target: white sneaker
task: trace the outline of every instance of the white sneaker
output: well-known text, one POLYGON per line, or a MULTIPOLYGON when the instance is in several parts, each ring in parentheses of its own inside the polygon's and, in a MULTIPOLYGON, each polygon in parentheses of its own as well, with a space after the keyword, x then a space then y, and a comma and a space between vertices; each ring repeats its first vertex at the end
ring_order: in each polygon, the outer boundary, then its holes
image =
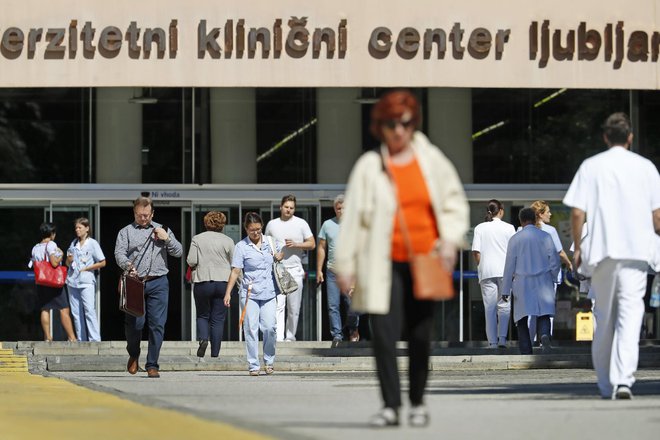
POLYGON ((614 388, 612 396, 612 400, 631 400, 633 399, 633 395, 630 388, 628 386, 624 385, 619 385, 614 388))
POLYGON ((429 413, 427 407, 424 405, 420 405, 411 407, 408 417, 408 422, 411 427, 424 427, 428 426, 429 422, 429 413))
POLYGON ((399 421, 398 412, 392 408, 385 407, 378 412, 369 419, 369 426, 376 428, 380 428, 394 426, 399 426, 399 421))

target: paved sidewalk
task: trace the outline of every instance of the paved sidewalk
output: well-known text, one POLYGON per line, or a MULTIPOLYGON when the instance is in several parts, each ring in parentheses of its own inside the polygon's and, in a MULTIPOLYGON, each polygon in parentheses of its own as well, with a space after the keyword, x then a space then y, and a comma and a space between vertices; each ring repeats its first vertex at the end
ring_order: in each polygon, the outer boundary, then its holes
MULTIPOLYGON (((278 372, 271 376, 250 377, 244 372, 163 372, 161 379, 157 380, 115 372, 62 372, 55 375, 114 395, 159 408, 169 409, 283 439, 417 439, 549 439, 598 439, 657 438, 660 431, 660 370, 642 370, 638 372, 632 401, 603 400, 597 394, 594 371, 588 369, 532 370, 431 372, 426 400, 432 416, 429 428, 416 429, 406 426, 406 406, 402 412, 402 427, 382 430, 369 429, 365 421, 379 408, 380 400, 377 382, 373 373, 353 372, 328 373, 278 372)), ((193 434, 184 438, 196 438, 193 434)))

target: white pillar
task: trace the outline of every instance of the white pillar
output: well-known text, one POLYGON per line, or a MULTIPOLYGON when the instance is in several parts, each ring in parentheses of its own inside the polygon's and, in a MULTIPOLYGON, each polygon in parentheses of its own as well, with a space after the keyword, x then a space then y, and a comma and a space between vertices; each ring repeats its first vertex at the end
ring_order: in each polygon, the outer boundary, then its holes
POLYGON ((428 135, 430 140, 441 149, 444 153, 454 164, 463 183, 473 183, 473 177, 472 115, 472 100, 471 89, 465 88, 428 88, 428 135))
POLYGON ((129 99, 134 96, 134 88, 97 88, 96 96, 96 183, 142 183, 142 104, 130 103, 129 99))
POLYGON ((257 183, 257 175, 256 92, 255 88, 210 88, 210 117, 211 143, 211 178, 213 183, 257 183))
POLYGON ((317 183, 346 183, 350 172, 355 162, 362 152, 362 106, 355 101, 360 92, 360 88, 319 88, 316 93, 317 123, 317 183))

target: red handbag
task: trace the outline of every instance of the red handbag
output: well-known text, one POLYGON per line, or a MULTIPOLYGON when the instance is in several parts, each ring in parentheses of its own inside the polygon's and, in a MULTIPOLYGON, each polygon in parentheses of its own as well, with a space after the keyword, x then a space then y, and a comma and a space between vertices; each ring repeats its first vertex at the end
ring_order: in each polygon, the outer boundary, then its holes
POLYGON ((47 252, 45 252, 46 259, 43 261, 33 261, 33 268, 35 276, 35 284, 55 288, 62 288, 65 284, 68 271, 67 267, 60 265, 56 267, 53 267, 49 260, 47 252))

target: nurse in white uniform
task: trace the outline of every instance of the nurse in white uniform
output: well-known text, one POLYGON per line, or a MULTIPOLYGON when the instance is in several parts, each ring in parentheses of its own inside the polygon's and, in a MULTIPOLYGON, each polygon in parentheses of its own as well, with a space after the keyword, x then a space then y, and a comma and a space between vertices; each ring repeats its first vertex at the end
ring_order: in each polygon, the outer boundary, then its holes
POLYGON ((506 342, 511 309, 510 302, 503 299, 501 289, 507 247, 509 240, 515 233, 515 228, 509 223, 502 221, 504 213, 503 205, 500 201, 492 199, 487 204, 485 221, 475 227, 472 248, 473 255, 478 267, 478 274, 484 305, 486 328, 486 334, 490 348, 501 347, 506 347, 506 342))

